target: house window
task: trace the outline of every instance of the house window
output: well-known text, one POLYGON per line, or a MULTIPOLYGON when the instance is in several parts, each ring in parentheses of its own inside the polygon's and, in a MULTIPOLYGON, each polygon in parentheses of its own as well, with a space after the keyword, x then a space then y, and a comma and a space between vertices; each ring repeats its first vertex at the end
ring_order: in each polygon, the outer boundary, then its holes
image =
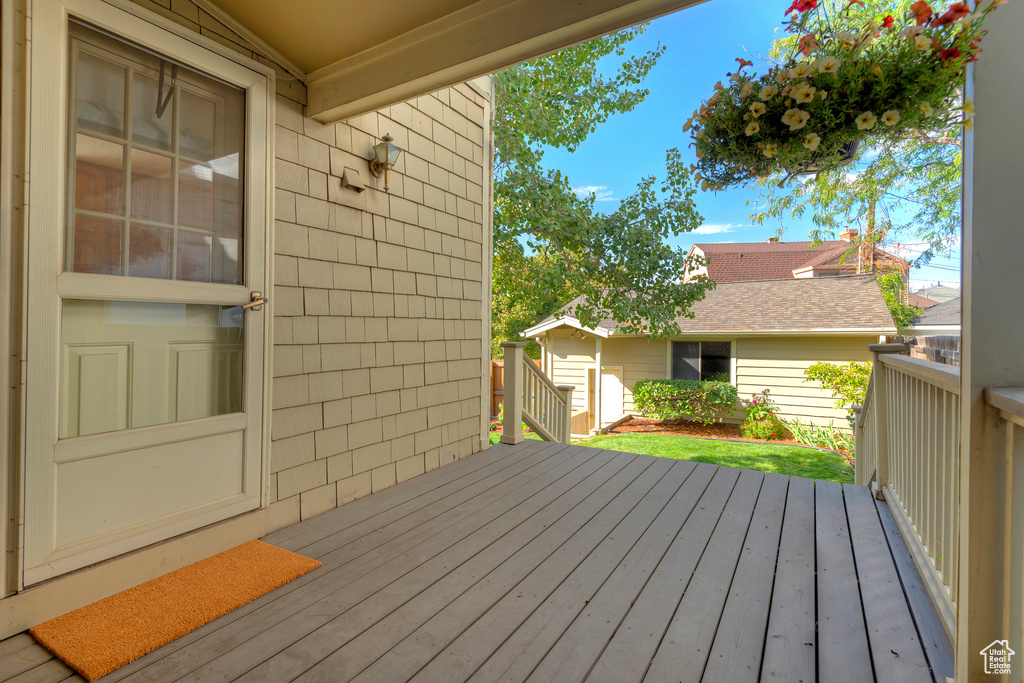
POLYGON ((69 145, 74 172, 68 174, 68 220, 65 270, 70 272, 233 284, 243 284, 242 236, 244 219, 245 92, 150 51, 144 50, 73 21, 69 27, 71 79, 69 145))
POLYGON ((732 381, 731 370, 731 343, 727 341, 673 341, 672 346, 672 379, 732 381))

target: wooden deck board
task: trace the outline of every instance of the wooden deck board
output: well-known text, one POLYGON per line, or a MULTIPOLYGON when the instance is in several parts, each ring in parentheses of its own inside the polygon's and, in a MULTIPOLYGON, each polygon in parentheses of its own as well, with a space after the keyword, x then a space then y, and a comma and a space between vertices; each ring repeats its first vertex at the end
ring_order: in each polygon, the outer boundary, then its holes
MULTIPOLYGON (((324 566, 107 676, 103 681, 327 681, 334 682, 595 681, 674 683, 681 681, 926 681, 952 665, 952 649, 932 632, 937 623, 916 601, 920 582, 899 538, 885 538, 895 530, 865 489, 727 468, 530 441, 515 447, 499 446, 268 536, 265 540, 319 558, 324 566)), ((0 642, 0 682, 41 683, 82 680, 24 634, 0 642)))
POLYGON ((869 647, 844 500, 842 486, 835 482, 815 481, 816 554, 818 610, 818 683, 870 683, 875 680, 871 664, 869 647))
POLYGON ((609 662, 610 646, 589 678, 598 681, 616 681, 614 672, 618 670, 628 679, 642 678, 649 681, 676 680, 681 681, 700 681, 719 623, 745 540, 753 518, 753 513, 765 478, 763 473, 747 470, 742 472, 731 497, 663 636, 659 639, 650 639, 654 648, 641 659, 636 652, 630 652, 628 657, 616 656, 621 664, 603 669, 602 665, 609 662))
POLYGON ((767 632, 765 640, 760 680, 790 683, 811 683, 816 680, 816 648, 815 529, 815 496, 813 480, 790 477, 767 632))
POLYGON ((932 683, 933 679, 888 546, 874 542, 883 533, 871 492, 863 487, 843 486, 867 630, 876 676, 880 680, 896 683, 932 683))
MULTIPOLYGON (((582 519, 586 519, 608 504, 608 497, 618 496, 626 488, 639 500, 664 473, 665 468, 636 459, 598 487, 576 486, 540 510, 514 529, 498 538, 481 552, 460 566, 455 567, 440 580, 388 615, 387 620, 353 625, 351 619, 346 619, 339 632, 347 633, 363 626, 373 626, 348 643, 331 630, 319 635, 321 644, 330 649, 329 655, 315 668, 296 680, 341 682, 350 680, 367 666, 382 652, 386 652, 414 629, 438 613, 498 567, 521 552, 539 551, 542 557, 566 540, 579 526, 582 519), (603 488, 604 496, 598 495, 603 488)), ((378 680, 397 680, 392 678, 382 678, 378 680)))
POLYGON ((749 530, 703 676, 699 680, 708 683, 756 683, 759 679, 772 595, 784 513, 789 482, 789 478, 778 474, 767 474, 762 486, 749 530))

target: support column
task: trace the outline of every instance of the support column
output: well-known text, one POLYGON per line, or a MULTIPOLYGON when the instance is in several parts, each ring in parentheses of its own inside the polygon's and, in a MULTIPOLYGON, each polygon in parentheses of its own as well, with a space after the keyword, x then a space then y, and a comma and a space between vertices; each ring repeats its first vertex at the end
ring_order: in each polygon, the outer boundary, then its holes
POLYGON ((522 385, 525 342, 506 342, 501 344, 504 356, 503 379, 503 414, 501 444, 515 445, 523 442, 525 438, 522 432, 522 385))
MULTIPOLYGON (((982 391, 989 386, 1024 386, 1024 296, 1024 142, 1024 136, 1012 134, 1024 126, 1020 95, 1024 90, 1024 48, 1019 40, 1024 31, 1024 3, 1012 2, 999 7, 991 17, 980 60, 968 76, 967 94, 976 105, 976 127, 964 136, 964 218, 962 252, 962 343, 961 368, 960 539, 957 620, 956 666, 957 682, 988 680, 980 650, 995 640, 1010 639, 1009 647, 1019 653, 1024 652, 1020 634, 1004 633, 1011 597, 1004 594, 1006 487, 1006 437, 995 414, 987 410, 982 391)), ((1018 654, 1011 663, 1017 681, 1024 666, 1018 654)), ((1018 567, 1023 558, 1011 557, 1013 565, 1018 567)))
POLYGON ((564 431, 562 443, 570 444, 571 439, 571 429, 573 409, 572 408, 572 393, 574 389, 574 385, 555 385, 560 392, 562 397, 565 402, 564 431))
POLYGON ((595 335, 595 363, 596 367, 595 376, 595 394, 594 398, 595 412, 595 429, 599 430, 602 428, 601 411, 602 370, 602 338, 595 335))

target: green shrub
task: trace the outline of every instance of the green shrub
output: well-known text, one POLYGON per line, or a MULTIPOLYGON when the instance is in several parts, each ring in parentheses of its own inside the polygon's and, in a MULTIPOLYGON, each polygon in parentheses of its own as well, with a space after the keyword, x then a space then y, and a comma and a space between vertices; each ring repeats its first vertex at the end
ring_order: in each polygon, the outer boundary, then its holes
POLYGON ((871 373, 871 362, 857 363, 850 363, 844 366, 823 362, 817 362, 808 367, 804 373, 806 377, 805 382, 818 381, 824 389, 831 391, 835 400, 835 407, 850 410, 853 404, 863 404, 871 373))
POLYGON ((745 420, 741 427, 741 434, 746 438, 750 438, 766 440, 776 440, 786 438, 787 431, 785 427, 778 417, 773 415, 764 419, 751 419, 745 420))
POLYGON ((753 394, 751 399, 744 407, 746 417, 741 427, 741 433, 744 437, 768 440, 774 440, 784 438, 787 430, 777 416, 778 408, 771 399, 769 390, 765 389, 759 394, 753 394))
POLYGON ((726 412, 732 409, 738 397, 736 388, 727 382, 687 380, 643 380, 635 384, 632 392, 636 409, 643 415, 654 419, 679 421, 688 419, 704 424, 710 424, 720 421, 726 412))

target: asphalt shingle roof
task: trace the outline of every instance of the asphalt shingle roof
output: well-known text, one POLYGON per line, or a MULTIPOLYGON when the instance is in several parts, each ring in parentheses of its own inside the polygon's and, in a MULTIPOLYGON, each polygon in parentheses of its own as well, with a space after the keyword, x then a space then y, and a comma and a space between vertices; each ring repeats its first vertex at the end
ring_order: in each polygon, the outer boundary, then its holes
POLYGON ((933 306, 925 310, 916 320, 914 326, 952 325, 961 325, 961 298, 957 297, 933 306))
MULTIPOLYGON (((760 332, 867 329, 881 331, 895 331, 895 326, 873 275, 854 275, 834 277, 799 278, 721 283, 690 309, 694 318, 680 317, 675 320, 683 333, 698 332, 760 332)), ((599 327, 610 332, 617 327, 616 321, 608 319, 602 322, 599 327)), ((550 316, 538 325, 555 322, 556 316, 550 316)), ((571 314, 576 300, 563 309, 571 314)))
MULTIPOLYGON (((857 263, 856 245, 842 239, 815 243, 810 241, 792 242, 714 243, 692 245, 708 257, 708 277, 717 283, 792 278, 794 270, 807 267, 827 264, 842 265, 855 270, 857 263)), ((892 255, 876 248, 876 258, 893 259, 892 255)))

